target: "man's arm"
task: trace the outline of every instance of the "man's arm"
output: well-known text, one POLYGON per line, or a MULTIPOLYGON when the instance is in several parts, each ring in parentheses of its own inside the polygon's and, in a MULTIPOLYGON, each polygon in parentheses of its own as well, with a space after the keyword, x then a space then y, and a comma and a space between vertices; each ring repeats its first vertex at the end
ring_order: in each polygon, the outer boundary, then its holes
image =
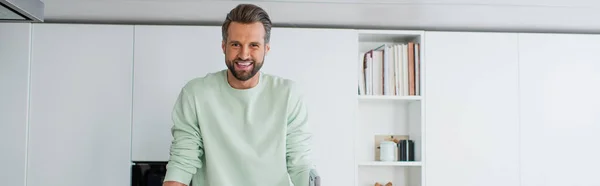
POLYGON ((310 158, 311 148, 311 135, 308 130, 308 114, 306 106, 304 102, 303 96, 299 95, 299 94, 294 87, 291 92, 290 107, 288 115, 288 123, 286 143, 287 153, 287 167, 292 183, 296 186, 309 186, 309 173, 312 167, 312 163, 310 158))
POLYGON ((194 95, 191 95, 185 87, 181 91, 175 104, 172 115, 173 125, 171 130, 173 137, 173 139, 170 150, 170 158, 167 167, 167 172, 165 176, 164 183, 165 186, 173 186, 188 185, 196 172, 202 165, 200 158, 203 153, 201 133, 197 119, 197 111, 196 111, 194 95))

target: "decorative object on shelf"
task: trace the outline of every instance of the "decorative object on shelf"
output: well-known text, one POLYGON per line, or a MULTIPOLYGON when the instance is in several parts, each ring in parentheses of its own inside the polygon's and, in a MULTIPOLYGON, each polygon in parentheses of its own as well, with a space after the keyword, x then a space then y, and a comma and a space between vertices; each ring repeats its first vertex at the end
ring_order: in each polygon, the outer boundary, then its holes
POLYGON ((397 144, 395 142, 391 141, 382 141, 380 144, 380 161, 395 161, 395 152, 397 148, 397 144))
POLYGON ((414 148, 414 141, 412 140, 407 139, 405 140, 400 140, 398 144, 397 142, 398 156, 398 161, 415 161, 414 148))
MULTIPOLYGON (((374 186, 384 186, 384 185, 380 184, 382 183, 376 182, 374 186)), ((385 185, 386 186, 393 186, 392 182, 389 182, 386 184, 385 185)))
MULTIPOLYGON (((374 145, 375 149, 374 147, 375 154, 374 152, 375 158, 374 156, 375 161, 381 161, 380 156, 381 158, 380 152, 381 154, 381 150, 380 148, 381 144, 379 144, 383 141, 388 141, 393 142, 397 144, 400 140, 406 140, 410 138, 406 135, 375 135, 374 140, 375 144, 374 145)), ((398 154, 397 146, 393 152, 394 156, 394 160, 398 160, 399 157, 398 154)))

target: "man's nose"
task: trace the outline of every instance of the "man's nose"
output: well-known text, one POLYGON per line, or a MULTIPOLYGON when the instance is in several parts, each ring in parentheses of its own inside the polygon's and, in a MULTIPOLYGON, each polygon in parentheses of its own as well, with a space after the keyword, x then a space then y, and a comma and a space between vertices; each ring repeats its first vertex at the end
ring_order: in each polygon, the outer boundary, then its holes
POLYGON ((245 47, 242 47, 241 52, 240 52, 238 57, 243 60, 246 60, 250 58, 250 54, 249 56, 250 53, 249 48, 247 46, 243 46, 245 47))

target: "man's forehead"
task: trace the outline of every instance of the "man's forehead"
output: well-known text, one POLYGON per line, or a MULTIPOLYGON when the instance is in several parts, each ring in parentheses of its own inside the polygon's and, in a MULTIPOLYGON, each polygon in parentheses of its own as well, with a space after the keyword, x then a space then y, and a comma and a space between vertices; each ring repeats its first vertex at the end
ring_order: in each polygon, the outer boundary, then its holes
POLYGON ((259 22, 249 23, 242 23, 232 22, 229 27, 228 30, 230 33, 233 32, 255 33, 257 33, 264 34, 265 32, 263 25, 259 22))
POLYGON ((264 39, 265 34, 260 32, 252 31, 251 32, 247 31, 240 30, 238 31, 233 31, 228 33, 228 37, 230 41, 245 42, 262 42, 264 39))

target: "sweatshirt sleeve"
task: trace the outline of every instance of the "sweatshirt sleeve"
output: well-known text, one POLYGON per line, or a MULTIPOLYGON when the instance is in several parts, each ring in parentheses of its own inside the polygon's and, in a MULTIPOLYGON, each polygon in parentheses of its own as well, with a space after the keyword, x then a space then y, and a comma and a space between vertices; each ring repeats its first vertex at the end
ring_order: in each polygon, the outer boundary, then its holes
POLYGON ((311 147, 310 148, 312 135, 308 132, 308 112, 302 96, 298 95, 299 93, 294 89, 292 89, 290 103, 290 108, 288 114, 288 123, 286 143, 287 157, 287 169, 292 182, 296 186, 309 186, 309 173, 312 168, 312 163, 310 159, 311 147))
POLYGON ((203 146, 201 134, 197 118, 197 113, 195 105, 194 95, 190 94, 184 87, 179 94, 172 113, 172 117, 173 125, 171 129, 173 140, 170 149, 170 157, 167 166, 167 172, 164 181, 174 181, 189 185, 193 175, 196 173, 197 169, 201 167, 202 163, 200 158, 203 154, 203 146))

